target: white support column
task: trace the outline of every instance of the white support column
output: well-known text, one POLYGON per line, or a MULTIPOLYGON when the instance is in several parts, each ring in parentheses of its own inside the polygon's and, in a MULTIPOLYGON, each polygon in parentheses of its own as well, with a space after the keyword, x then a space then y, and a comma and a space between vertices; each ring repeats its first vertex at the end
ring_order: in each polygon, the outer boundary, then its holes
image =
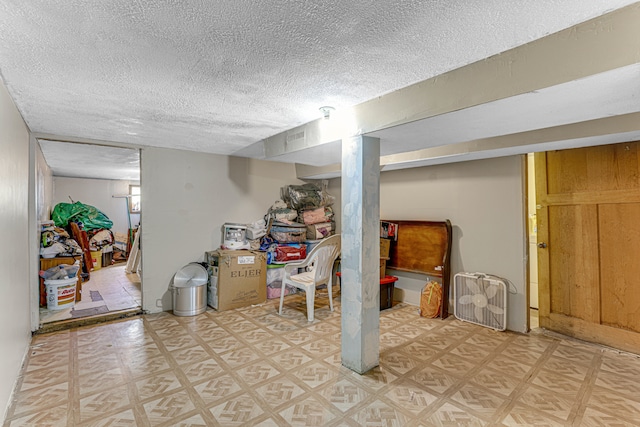
POLYGON ((380 218, 379 199, 380 165, 379 167, 380 147, 379 139, 365 136, 358 136, 342 140, 342 241, 341 270, 342 362, 344 366, 361 374, 379 365, 379 222, 380 218))

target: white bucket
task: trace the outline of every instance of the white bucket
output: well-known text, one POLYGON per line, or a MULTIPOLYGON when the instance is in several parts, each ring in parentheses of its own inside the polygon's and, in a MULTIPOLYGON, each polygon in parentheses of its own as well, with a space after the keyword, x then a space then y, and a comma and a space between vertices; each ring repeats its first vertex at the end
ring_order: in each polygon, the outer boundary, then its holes
POLYGON ((47 296, 47 308, 50 310, 59 310, 73 307, 75 303, 77 277, 72 277, 74 278, 55 280, 45 280, 44 284, 45 284, 47 296))

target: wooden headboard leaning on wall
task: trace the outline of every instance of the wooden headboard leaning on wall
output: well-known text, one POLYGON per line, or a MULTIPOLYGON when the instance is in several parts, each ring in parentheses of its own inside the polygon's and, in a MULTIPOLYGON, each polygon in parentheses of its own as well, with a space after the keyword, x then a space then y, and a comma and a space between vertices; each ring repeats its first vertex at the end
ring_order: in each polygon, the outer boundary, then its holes
POLYGON ((398 225, 397 240, 392 240, 390 250, 390 259, 387 264, 387 268, 397 270, 428 275, 442 279, 442 295, 441 318, 446 319, 448 315, 450 281, 451 277, 451 268, 450 264, 452 240, 452 228, 451 223, 448 219, 444 221, 426 221, 384 220, 398 225))

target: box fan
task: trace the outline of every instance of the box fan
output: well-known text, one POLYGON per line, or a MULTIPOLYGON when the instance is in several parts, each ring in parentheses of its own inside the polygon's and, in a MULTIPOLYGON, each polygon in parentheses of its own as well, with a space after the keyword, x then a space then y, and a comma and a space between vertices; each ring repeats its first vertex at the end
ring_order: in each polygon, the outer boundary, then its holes
POLYGON ((503 332, 506 328, 507 310, 507 287, 505 281, 499 277, 478 273, 459 273, 454 276, 454 315, 460 320, 484 326, 503 332))

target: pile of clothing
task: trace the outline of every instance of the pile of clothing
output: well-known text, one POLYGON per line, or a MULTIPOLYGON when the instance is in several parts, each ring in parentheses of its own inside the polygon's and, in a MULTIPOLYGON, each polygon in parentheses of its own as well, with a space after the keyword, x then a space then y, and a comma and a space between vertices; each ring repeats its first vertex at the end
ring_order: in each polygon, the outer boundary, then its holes
POLYGON ((320 207, 329 206, 333 205, 335 198, 327 193, 327 189, 328 181, 324 180, 322 184, 312 183, 308 183, 301 185, 288 185, 281 188, 281 198, 287 205, 296 210, 301 211, 313 209, 320 207))
POLYGON ((306 226, 306 236, 308 240, 314 240, 323 239, 332 235, 335 234, 335 227, 334 214, 332 209, 329 205, 325 207, 320 207, 315 209, 302 211, 301 216, 302 221, 306 226))
POLYGON ((317 240, 325 238, 335 234, 335 227, 334 214, 332 208, 335 198, 328 193, 326 189, 328 182, 324 180, 321 185, 314 183, 309 183, 301 185, 292 185, 286 186, 281 189, 281 196, 291 207, 297 211, 297 221, 306 226, 306 240, 317 240))
MULTIPOLYGON (((71 203, 57 203, 51 214, 52 221, 44 221, 41 233, 42 238, 41 251, 42 258, 52 258, 58 256, 81 256, 85 259, 82 265, 84 271, 87 275, 93 267, 93 256, 90 252, 99 251, 100 256, 114 252, 115 238, 110 229, 114 224, 104 213, 95 207, 79 202, 71 203)), ((107 257, 109 261, 105 264, 111 264, 111 257, 107 257)))
MULTIPOLYGON (((326 190, 327 183, 325 180, 321 185, 314 183, 299 185, 289 185, 281 188, 281 200, 275 201, 264 218, 267 224, 266 235, 262 238, 260 250, 267 250, 267 298, 276 298, 280 296, 282 280, 284 274, 283 263, 305 259, 308 253, 320 240, 335 234, 335 227, 334 214, 331 207, 335 199, 326 190)), ((296 291, 296 289, 287 287, 285 295, 296 291)))
MULTIPOLYGON (((332 208, 335 198, 327 192, 328 181, 324 181, 320 184, 310 183, 299 185, 288 185, 281 188, 281 199, 274 202, 267 212, 264 218, 246 225, 246 242, 251 250, 267 251, 267 298, 275 298, 280 296, 283 275, 284 271, 283 264, 305 259, 308 253, 320 240, 335 234, 336 227, 332 208)), ((286 294, 297 291, 292 287, 287 287, 286 294)))
POLYGON ((81 256, 83 253, 81 248, 77 241, 70 237, 69 233, 63 228, 55 226, 53 221, 45 221, 41 223, 41 240, 40 255, 44 258, 53 258, 57 256, 81 256))
POLYGON ((291 221, 296 220, 297 223, 304 224, 306 228, 306 240, 318 240, 329 236, 335 234, 335 227, 334 214, 332 208, 335 198, 327 192, 327 181, 323 181, 322 184, 313 183, 309 183, 301 185, 289 185, 281 188, 282 203, 286 205, 288 209, 286 211, 290 216, 286 218, 291 221))
POLYGON ((306 258, 305 242, 313 244, 320 240, 335 234, 335 227, 334 214, 331 206, 335 199, 326 190, 327 181, 321 184, 309 183, 301 185, 289 185, 281 188, 281 200, 276 201, 269 210, 265 218, 268 224, 268 233, 266 237, 272 240, 263 250, 276 253, 271 257, 272 263, 283 262, 306 258))

